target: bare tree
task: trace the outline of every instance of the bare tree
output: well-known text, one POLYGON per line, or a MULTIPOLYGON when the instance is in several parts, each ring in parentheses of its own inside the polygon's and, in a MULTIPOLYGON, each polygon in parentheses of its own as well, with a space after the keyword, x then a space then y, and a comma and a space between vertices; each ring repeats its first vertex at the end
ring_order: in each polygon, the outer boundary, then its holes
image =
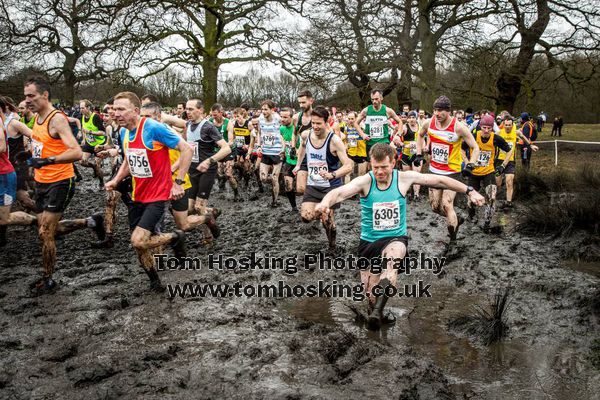
POLYGON ((3 0, 0 4, 0 25, 5 26, 6 36, 12 50, 31 66, 43 69, 56 81, 61 80, 65 87, 63 102, 73 104, 75 87, 80 82, 107 77, 114 73, 124 73, 133 54, 135 43, 131 36, 136 28, 135 2, 111 0, 40 0, 32 2, 26 2, 18 0, 3 0))
POLYGON ((600 14, 595 0, 582 0, 575 2, 564 0, 508 0, 509 9, 499 22, 504 34, 509 33, 505 37, 497 40, 509 51, 517 51, 515 61, 499 75, 496 82, 497 94, 496 107, 512 111, 523 86, 528 69, 537 53, 546 56, 548 69, 558 66, 563 72, 559 77, 578 80, 585 79, 590 76, 574 74, 574 70, 568 68, 562 61, 566 55, 577 53, 583 56, 589 62, 595 62, 591 54, 600 48, 600 14), (562 29, 548 29, 551 24, 562 29))
POLYGON ((146 11, 149 16, 145 25, 147 42, 156 44, 154 50, 144 62, 151 67, 149 75, 174 65, 189 66, 199 66, 201 70, 203 98, 206 104, 210 105, 217 101, 218 75, 221 66, 229 63, 261 60, 264 56, 263 44, 277 36, 277 27, 275 23, 278 19, 277 0, 241 0, 237 1, 223 0, 150 0, 146 11))

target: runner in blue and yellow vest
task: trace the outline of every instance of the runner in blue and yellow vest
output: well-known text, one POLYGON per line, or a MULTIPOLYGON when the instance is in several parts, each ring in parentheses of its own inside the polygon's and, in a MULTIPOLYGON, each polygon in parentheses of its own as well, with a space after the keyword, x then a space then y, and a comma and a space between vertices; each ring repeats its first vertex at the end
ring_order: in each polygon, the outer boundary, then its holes
POLYGON ((90 157, 95 154, 95 146, 107 144, 107 138, 103 121, 101 117, 96 113, 92 111, 93 105, 89 100, 81 100, 80 105, 83 142, 82 148, 83 154, 81 161, 81 165, 90 168, 94 169, 94 177, 99 180, 99 185, 102 189, 104 185, 103 179, 104 175, 102 168, 102 159, 96 156, 94 164, 89 161, 90 157))
MULTIPOLYGON (((367 171, 367 161, 366 163, 367 153, 366 149, 367 145, 366 142, 362 137, 365 136, 364 132, 356 122, 356 113, 352 111, 347 114, 347 119, 346 132, 344 140, 349 158, 353 161, 357 170, 357 174, 354 176, 363 176, 367 171)), ((350 182, 350 174, 346 176, 346 182, 350 182)))

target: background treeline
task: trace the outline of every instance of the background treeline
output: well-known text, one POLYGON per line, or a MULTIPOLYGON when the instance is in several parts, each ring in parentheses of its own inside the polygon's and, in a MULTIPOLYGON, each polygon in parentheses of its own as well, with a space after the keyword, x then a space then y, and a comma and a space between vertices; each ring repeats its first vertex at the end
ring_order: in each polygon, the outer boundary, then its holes
POLYGON ((449 94, 458 108, 491 109, 562 115, 568 122, 599 122, 600 13, 595 0, 582 0, 575 3, 565 0, 465 0, 461 1, 413 0, 156 0, 141 2, 130 0, 41 0, 31 3, 18 0, 4 0, 0 5, 0 92, 20 100, 22 80, 33 72, 46 74, 55 84, 54 98, 69 106, 78 98, 90 98, 102 102, 120 89, 157 94, 163 104, 172 106, 190 97, 201 97, 208 105, 218 101, 231 108, 245 101, 255 105, 267 97, 282 105, 293 105, 299 89, 310 88, 319 101, 342 108, 356 109, 369 103, 370 89, 383 88, 387 104, 394 107, 406 103, 428 110, 439 93, 449 94), (239 74, 223 73, 223 67, 232 63, 252 63, 239 74))

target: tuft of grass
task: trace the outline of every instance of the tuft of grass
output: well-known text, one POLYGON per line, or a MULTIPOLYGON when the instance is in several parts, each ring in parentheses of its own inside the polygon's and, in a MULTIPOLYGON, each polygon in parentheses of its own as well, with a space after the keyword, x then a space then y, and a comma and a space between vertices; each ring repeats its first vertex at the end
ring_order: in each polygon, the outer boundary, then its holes
POLYGON ((476 338, 486 345, 489 345, 504 338, 507 335, 509 328, 506 321, 506 311, 510 303, 509 299, 511 290, 508 287, 502 290, 498 290, 486 307, 478 306, 474 306, 474 312, 469 315, 459 316, 448 324, 450 328, 458 330, 476 338))
POLYGON ((520 232, 531 235, 546 234, 557 236, 568 235, 578 230, 586 231, 592 234, 598 234, 600 230, 600 171, 591 165, 583 165, 575 170, 556 169, 543 173, 530 172, 517 175, 516 182, 516 190, 524 201, 524 207, 519 216, 519 222, 516 228, 520 232))

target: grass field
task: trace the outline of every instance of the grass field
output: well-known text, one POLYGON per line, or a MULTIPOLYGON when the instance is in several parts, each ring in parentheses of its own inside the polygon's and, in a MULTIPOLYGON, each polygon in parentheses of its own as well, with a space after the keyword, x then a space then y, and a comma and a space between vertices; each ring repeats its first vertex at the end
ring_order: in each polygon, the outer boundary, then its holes
MULTIPOLYGON (((542 141, 565 140, 592 142, 598 142, 598 144, 588 144, 558 143, 558 167, 563 169, 572 170, 579 170, 583 164, 596 165, 600 165, 600 124, 569 124, 564 126, 562 133, 562 137, 558 138, 550 136, 552 127, 548 123, 542 132, 538 136, 538 142, 542 141)), ((539 151, 534 154, 532 158, 532 168, 542 172, 555 169, 555 149, 553 143, 539 143, 539 151)), ((517 155, 517 162, 520 163, 520 157, 517 155)))
POLYGON ((600 143, 600 124, 568 124, 563 127, 562 133, 562 137, 558 138, 550 136, 552 129, 552 124, 546 124, 542 133, 538 135, 538 141, 552 140, 557 139, 563 140, 586 141, 596 141, 600 143))

